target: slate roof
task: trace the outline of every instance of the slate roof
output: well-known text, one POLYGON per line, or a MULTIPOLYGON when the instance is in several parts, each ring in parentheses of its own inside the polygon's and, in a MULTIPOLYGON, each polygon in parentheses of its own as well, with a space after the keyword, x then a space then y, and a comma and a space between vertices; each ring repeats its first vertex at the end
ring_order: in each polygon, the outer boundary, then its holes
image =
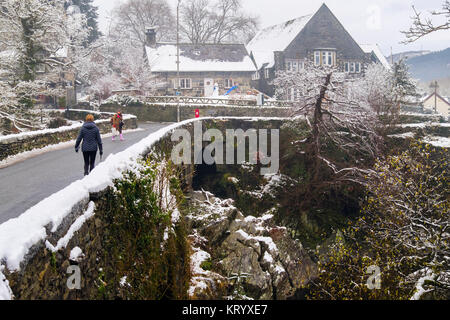
POLYGON ((299 34, 309 21, 313 15, 306 15, 283 23, 266 28, 258 32, 256 36, 248 43, 247 48, 248 52, 252 54, 258 67, 260 67, 267 62, 269 68, 274 67, 274 51, 284 51, 295 38, 299 34))
MULTIPOLYGON (((180 44, 180 72, 255 72, 256 68, 247 51, 243 44, 180 44)), ((177 48, 175 43, 157 43, 155 48, 151 47, 145 47, 148 61, 153 72, 177 72, 177 48)))
POLYGON ((373 53, 377 58, 383 66, 384 66, 388 69, 391 69, 391 67, 385 56, 382 54, 381 50, 377 44, 360 44, 361 49, 366 53, 373 53))

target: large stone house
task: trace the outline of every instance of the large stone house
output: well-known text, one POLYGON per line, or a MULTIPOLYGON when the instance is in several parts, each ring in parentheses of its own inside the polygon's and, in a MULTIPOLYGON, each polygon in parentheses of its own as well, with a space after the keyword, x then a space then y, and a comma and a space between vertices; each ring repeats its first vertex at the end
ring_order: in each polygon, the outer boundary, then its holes
POLYGON ((278 71, 297 71, 303 68, 307 61, 317 66, 336 66, 341 72, 345 72, 352 76, 362 75, 367 65, 373 62, 379 62, 389 68, 388 63, 377 46, 365 45, 361 46, 356 42, 326 5, 324 3, 314 15, 306 15, 262 30, 247 44, 247 49, 259 70, 252 76, 252 85, 257 89, 271 96, 275 95, 275 89, 271 84, 278 71))
POLYGON ((160 83, 156 95, 176 95, 178 87, 181 95, 186 96, 202 96, 209 97, 213 95, 215 85, 217 85, 221 96, 235 86, 234 93, 246 94, 251 88, 251 77, 256 72, 256 68, 246 49, 245 44, 189 44, 183 43, 179 45, 180 55, 179 79, 177 73, 177 43, 156 43, 156 32, 155 28, 148 28, 147 33, 147 38, 145 50, 146 57, 152 72, 160 83))

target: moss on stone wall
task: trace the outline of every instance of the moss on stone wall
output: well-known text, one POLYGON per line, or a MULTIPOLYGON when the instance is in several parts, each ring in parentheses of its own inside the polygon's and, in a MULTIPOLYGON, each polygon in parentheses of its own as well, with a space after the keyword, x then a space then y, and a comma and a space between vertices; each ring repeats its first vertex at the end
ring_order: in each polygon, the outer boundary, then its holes
MULTIPOLYGON (((183 219, 180 219, 174 226, 171 220, 172 211, 162 210, 161 205, 161 196, 154 191, 154 186, 161 178, 155 166, 147 163, 139 173, 127 172, 122 179, 115 181, 114 188, 109 188, 97 197, 94 217, 87 221, 72 238, 66 248, 53 252, 45 248, 38 250, 36 254, 19 273, 7 274, 15 299, 130 299, 134 300, 157 299, 187 299, 187 292, 190 279, 190 251, 183 219), (77 290, 70 290, 67 285, 70 275, 67 270, 71 266, 79 266, 81 278, 81 288, 77 290), (82 248, 83 256, 79 261, 70 261, 71 250, 76 247, 82 248)), ((171 188, 175 195, 179 185, 173 184, 171 188)), ((165 171, 166 177, 171 175, 172 171, 165 171)))

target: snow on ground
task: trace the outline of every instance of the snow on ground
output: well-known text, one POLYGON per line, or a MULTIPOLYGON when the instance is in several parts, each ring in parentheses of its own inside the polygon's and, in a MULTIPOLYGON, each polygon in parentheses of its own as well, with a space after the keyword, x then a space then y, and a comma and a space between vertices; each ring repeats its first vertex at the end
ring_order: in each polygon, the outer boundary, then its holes
POLYGON ((401 134, 388 135, 388 137, 393 138, 403 138, 405 139, 410 138, 414 138, 415 136, 416 135, 412 132, 409 132, 401 134))
POLYGON ((446 148, 450 148, 450 138, 444 137, 433 136, 429 136, 424 138, 424 142, 429 144, 435 147, 446 148))
POLYGON ((446 123, 430 122, 426 122, 424 123, 418 123, 406 124, 402 124, 398 125, 399 127, 406 128, 417 128, 436 127, 450 127, 450 123, 446 123))
POLYGON ((83 252, 82 252, 81 248, 77 247, 75 247, 71 250, 70 254, 70 258, 69 256, 70 261, 72 261, 79 262, 84 256, 83 252))
POLYGON ((9 286, 9 282, 5 277, 2 272, 4 268, 5 267, 0 265, 0 300, 11 300, 13 296, 12 292, 9 286))

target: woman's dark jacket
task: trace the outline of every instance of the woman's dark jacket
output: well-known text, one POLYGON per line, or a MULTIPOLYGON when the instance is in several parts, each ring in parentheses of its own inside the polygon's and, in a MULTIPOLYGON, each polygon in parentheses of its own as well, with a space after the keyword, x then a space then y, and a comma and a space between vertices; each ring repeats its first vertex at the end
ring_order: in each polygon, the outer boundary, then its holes
POLYGON ((102 141, 101 139, 100 132, 97 126, 92 122, 86 122, 82 127, 76 142, 75 148, 77 151, 82 139, 83 141, 82 148, 82 152, 90 152, 97 151, 97 145, 101 153, 103 153, 102 141))

